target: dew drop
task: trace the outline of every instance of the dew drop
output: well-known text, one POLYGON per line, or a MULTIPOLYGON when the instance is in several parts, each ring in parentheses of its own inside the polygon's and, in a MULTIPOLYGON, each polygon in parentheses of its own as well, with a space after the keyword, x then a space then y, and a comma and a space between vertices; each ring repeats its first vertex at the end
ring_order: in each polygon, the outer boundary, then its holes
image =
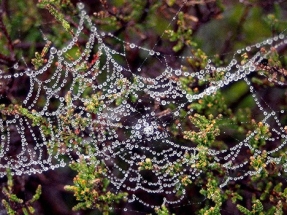
POLYGON ((175 74, 178 76, 180 76, 182 72, 181 73, 181 69, 180 71, 179 69, 175 71, 175 74))
POLYGON ((32 70, 31 69, 27 69, 26 71, 26 75, 29 76, 33 75, 32 74, 32 70))
POLYGON ((80 10, 84 9, 84 4, 80 2, 77 4, 78 9, 80 10))
POLYGON ((249 71, 255 71, 256 67, 255 69, 255 66, 251 66, 249 69, 249 71))
POLYGON ((150 50, 149 55, 153 56, 155 53, 153 50, 150 50))
POLYGON ((96 32, 97 28, 94 26, 92 26, 91 29, 92 32, 96 32))
POLYGON ((135 129, 139 130, 141 127, 141 125, 140 124, 136 124, 135 129))
POLYGON ((131 47, 132 49, 136 47, 135 44, 131 43, 130 45, 130 49, 131 47))
POLYGON ((18 69, 19 66, 17 62, 16 64, 14 64, 13 68, 16 69, 18 69))
POLYGON ((51 55, 52 54, 55 54, 57 51, 58 50, 54 47, 53 46, 50 50, 51 55))

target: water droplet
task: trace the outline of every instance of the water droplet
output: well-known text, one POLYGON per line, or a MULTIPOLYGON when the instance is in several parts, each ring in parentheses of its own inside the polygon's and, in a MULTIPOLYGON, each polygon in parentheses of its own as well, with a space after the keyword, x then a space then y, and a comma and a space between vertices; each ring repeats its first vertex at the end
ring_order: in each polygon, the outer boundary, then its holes
POLYGON ((120 66, 118 66, 117 69, 118 72, 120 72, 124 69, 120 66))
POLYGON ((18 69, 19 66, 17 62, 16 64, 14 64, 13 68, 16 69, 18 69))
POLYGON ((149 55, 153 56, 155 53, 153 50, 150 50, 149 53, 149 55))
POLYGON ((50 52, 51 54, 55 54, 57 51, 58 50, 54 47, 51 47, 50 52))
POLYGON ((181 73, 181 69, 180 71, 179 69, 175 71, 175 74, 178 76, 180 76, 182 72, 181 73))
POLYGON ((91 29, 92 32, 96 32, 97 28, 94 26, 92 26, 91 29))
POLYGON ((80 10, 84 9, 84 4, 80 2, 77 4, 78 9, 80 10))
POLYGON ((140 124, 136 124, 135 129, 139 130, 141 127, 141 125, 140 124))
POLYGON ((29 76, 33 75, 32 74, 32 70, 31 69, 27 69, 26 71, 26 75, 29 76))
POLYGON ((136 47, 135 44, 131 43, 130 45, 130 49, 131 47, 132 49, 136 47))
POLYGON ((252 66, 249 67, 249 71, 255 71, 256 67, 252 65, 252 66))

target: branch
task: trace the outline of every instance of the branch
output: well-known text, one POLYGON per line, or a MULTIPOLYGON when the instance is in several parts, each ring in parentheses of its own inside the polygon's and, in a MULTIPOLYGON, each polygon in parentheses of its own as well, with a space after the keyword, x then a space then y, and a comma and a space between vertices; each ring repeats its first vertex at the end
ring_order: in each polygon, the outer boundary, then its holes
POLYGON ((8 33, 8 32, 3 20, 4 8, 4 0, 1 6, 0 13, 0 29, 3 33, 6 38, 7 38, 8 42, 8 48, 10 52, 11 59, 13 60, 15 55, 14 52, 14 48, 12 40, 9 34, 8 33))

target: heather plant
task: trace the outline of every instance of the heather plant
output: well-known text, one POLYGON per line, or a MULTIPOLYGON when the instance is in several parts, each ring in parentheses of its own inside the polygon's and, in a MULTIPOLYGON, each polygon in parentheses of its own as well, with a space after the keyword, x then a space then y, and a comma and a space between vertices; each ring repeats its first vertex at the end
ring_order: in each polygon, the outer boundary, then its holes
POLYGON ((41 194, 41 185, 38 185, 34 195, 33 195, 31 199, 27 200, 24 200, 18 197, 13 193, 14 185, 13 178, 12 178, 10 170, 8 168, 7 173, 7 185, 1 189, 5 197, 2 199, 2 203, 6 210, 8 215, 22 214, 27 215, 31 214, 35 214, 35 210, 33 206, 33 203, 38 200, 41 194))
POLYGON ((83 2, 48 0, 39 0, 36 7, 32 1, 10 1, 2 0, 0 14, 0 95, 0 130, 1 134, 0 157, 0 170, 3 214, 163 214, 284 214, 286 210, 286 82, 286 41, 285 28, 286 6, 284 1, 267 2, 255 1, 186 1, 168 0, 158 1, 106 0, 83 2))

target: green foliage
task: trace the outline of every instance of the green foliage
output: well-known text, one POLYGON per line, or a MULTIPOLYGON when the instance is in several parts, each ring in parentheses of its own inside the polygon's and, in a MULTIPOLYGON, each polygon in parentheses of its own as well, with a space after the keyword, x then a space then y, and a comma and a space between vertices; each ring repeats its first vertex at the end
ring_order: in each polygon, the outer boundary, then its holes
POLYGON ((67 6, 71 7, 73 6, 70 2, 69 0, 68 1, 52 0, 39 0, 38 7, 47 9, 56 20, 61 23, 62 26, 66 31, 71 33, 72 34, 74 33, 71 31, 71 27, 68 21, 66 21, 64 16, 60 11, 61 8, 63 7, 67 7, 67 6))
POLYGON ((154 168, 152 164, 152 162, 150 158, 146 158, 144 162, 142 162, 138 163, 139 169, 140 170, 150 170, 154 168))
POLYGON ((199 132, 193 131, 185 131, 184 134, 184 138, 192 141, 195 142, 200 145, 205 146, 211 146, 211 145, 219 134, 219 129, 217 125, 216 126, 217 120, 221 119, 221 115, 220 115, 215 119, 214 120, 212 115, 211 115, 207 118, 198 114, 196 114, 192 117, 190 116, 189 118, 194 125, 198 128, 199 128, 199 132))
POLYGON ((163 204, 160 208, 156 208, 155 211, 157 215, 173 215, 175 214, 170 214, 170 213, 166 206, 164 205, 163 204))
POLYGON ((169 37, 170 41, 175 42, 176 40, 177 44, 172 49, 176 52, 180 51, 183 47, 184 45, 188 45, 188 46, 192 45, 191 39, 192 31, 191 29, 187 27, 184 18, 184 13, 179 11, 177 24, 179 27, 176 32, 172 30, 168 30, 165 32, 169 37))
POLYGON ((9 215, 15 215, 20 214, 19 210, 20 211, 25 215, 30 215, 35 214, 35 210, 32 205, 32 204, 40 198, 42 190, 41 185, 38 185, 38 186, 33 197, 29 200, 24 200, 18 197, 17 196, 17 195, 13 193, 13 186, 14 188, 13 178, 9 169, 7 169, 7 176, 8 180, 7 182, 7 186, 2 188, 2 192, 6 198, 2 199, 2 203, 6 210, 8 214, 9 215))
POLYGON ((46 63, 47 63, 47 59, 44 58, 48 51, 49 47, 51 43, 49 40, 48 42, 43 49, 40 55, 37 51, 35 54, 35 58, 31 60, 31 62, 34 66, 36 70, 37 69, 41 67, 46 63))
POLYGON ((246 215, 264 215, 265 213, 263 211, 263 206, 259 199, 258 201, 257 199, 255 200, 253 200, 252 210, 248 210, 248 209, 240 205, 237 205, 237 207, 239 210, 241 212, 246 215))
POLYGON ((218 185, 218 181, 217 183, 216 179, 208 179, 208 182, 205 189, 201 189, 200 193, 207 197, 207 199, 208 199, 212 200, 215 204, 214 206, 210 207, 206 207, 200 210, 199 213, 199 214, 204 215, 220 215, 221 206, 223 202, 224 198, 224 195, 222 195, 222 192, 218 185))
POLYGON ((95 208, 99 210, 104 214, 109 214, 110 209, 114 204, 118 203, 126 197, 127 193, 119 193, 115 194, 107 190, 110 181, 103 175, 106 173, 106 168, 93 158, 88 162, 83 159, 78 163, 74 162, 70 166, 72 169, 78 172, 78 174, 74 179, 74 185, 69 185, 65 186, 65 190, 73 192, 76 198, 79 203, 73 207, 73 210, 88 209, 93 209, 95 208))

